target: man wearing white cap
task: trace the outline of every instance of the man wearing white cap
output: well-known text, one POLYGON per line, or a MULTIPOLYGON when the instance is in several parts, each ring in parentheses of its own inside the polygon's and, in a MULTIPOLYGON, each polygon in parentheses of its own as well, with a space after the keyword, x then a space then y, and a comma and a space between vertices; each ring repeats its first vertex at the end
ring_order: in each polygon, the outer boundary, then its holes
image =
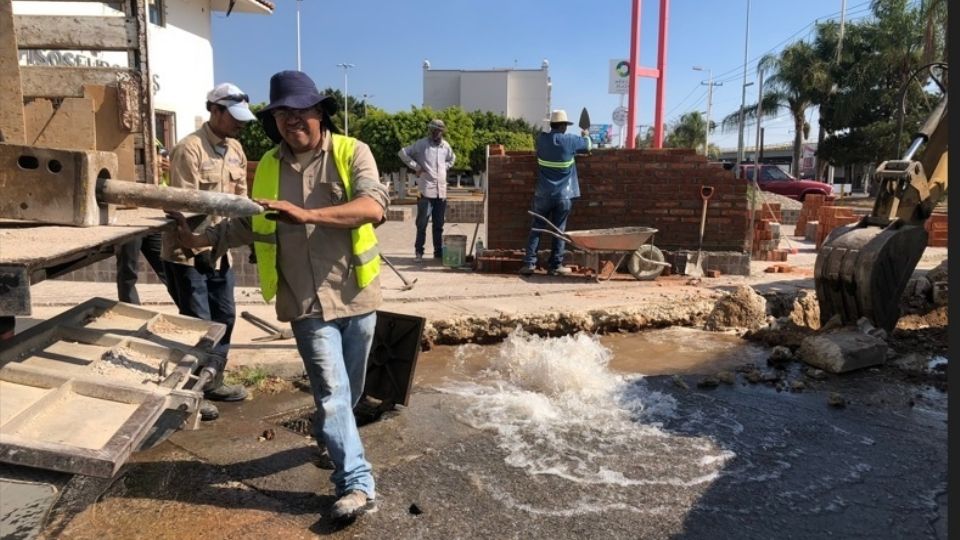
MULTIPOLYGON (((568 126, 573 124, 568 120, 565 110, 553 110, 550 117, 551 132, 539 134, 535 142, 538 165, 538 177, 532 209, 537 214, 546 218, 560 231, 565 231, 567 220, 572 208, 572 200, 580 197, 579 181, 575 161, 575 153, 591 150, 591 143, 588 132, 582 129, 580 135, 565 133, 568 126)), ((540 233, 535 229, 546 229, 545 223, 540 218, 534 218, 528 239, 523 266, 519 272, 523 275, 532 275, 536 267, 540 233)), ((565 241, 554 237, 551 252, 547 265, 547 270, 549 275, 565 275, 571 272, 569 268, 563 265, 565 241)))
MULTIPOLYGON (((174 187, 243 195, 247 195, 246 171, 247 161, 240 142, 236 139, 246 123, 256 119, 248 105, 249 97, 233 84, 223 82, 207 94, 206 107, 210 114, 209 119, 198 130, 181 140, 170 153, 170 185, 174 187)), ((230 386, 223 384, 222 373, 226 363, 232 331, 236 317, 234 295, 235 278, 231 266, 232 261, 229 252, 217 260, 211 260, 209 249, 192 250, 183 248, 175 232, 164 233, 162 255, 166 274, 175 293, 175 300, 181 314, 226 324, 226 333, 214 351, 220 374, 205 390, 206 400, 238 401, 247 397, 243 386, 230 386)), ((222 220, 218 215, 201 215, 190 219, 194 232, 200 232, 222 220)), ((217 408, 205 400, 201 407, 201 419, 212 420, 220 416, 217 408)))

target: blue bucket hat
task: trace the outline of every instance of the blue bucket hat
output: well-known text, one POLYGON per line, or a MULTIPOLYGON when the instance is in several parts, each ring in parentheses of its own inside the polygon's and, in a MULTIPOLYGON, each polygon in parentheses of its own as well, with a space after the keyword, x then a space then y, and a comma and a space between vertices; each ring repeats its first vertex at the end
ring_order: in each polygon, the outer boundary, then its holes
POLYGON ((300 71, 287 70, 276 73, 271 77, 269 95, 270 103, 256 114, 266 133, 275 143, 279 143, 282 139, 273 117, 273 111, 278 108, 303 109, 313 107, 320 104, 324 112, 329 116, 333 116, 338 110, 338 105, 333 96, 326 95, 319 92, 314 82, 307 74, 300 71))

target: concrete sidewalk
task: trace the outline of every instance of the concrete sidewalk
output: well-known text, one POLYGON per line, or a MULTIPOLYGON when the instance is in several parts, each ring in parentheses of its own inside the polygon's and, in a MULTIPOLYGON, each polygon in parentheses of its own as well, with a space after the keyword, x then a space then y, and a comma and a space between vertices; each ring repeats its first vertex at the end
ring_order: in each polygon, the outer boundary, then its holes
MULTIPOLYGON (((813 289, 813 267, 816 256, 813 244, 792 237, 790 241, 798 252, 788 262, 794 269, 788 273, 764 273, 773 262, 753 262, 751 276, 724 276, 694 280, 681 276, 661 277, 654 281, 640 282, 628 274, 616 275, 611 281, 599 282, 578 276, 550 277, 540 274, 532 276, 489 274, 443 267, 438 260, 419 264, 413 261, 414 226, 412 222, 392 222, 378 228, 378 234, 383 252, 408 281, 416 280, 413 290, 404 291, 401 279, 386 265, 382 268, 381 279, 384 300, 381 310, 424 317, 428 322, 428 332, 435 332, 443 343, 443 330, 484 321, 486 325, 555 324, 558 320, 593 313, 594 320, 619 314, 638 318, 638 322, 628 327, 651 326, 703 315, 723 292, 739 285, 750 285, 762 291, 776 291, 788 294, 797 289, 813 289)), ((239 317, 241 311, 247 311, 269 321, 275 321, 274 305, 264 304, 257 288, 237 288, 236 296, 238 316, 232 339, 231 367, 255 364, 300 364, 293 341, 253 342, 265 333, 239 317)), ((116 298, 115 284, 50 280, 32 286, 33 317, 18 320, 18 331, 94 297, 116 298)), ((143 284, 137 286, 144 306, 163 312, 175 313, 176 309, 161 284, 143 284)), ((919 267, 931 268, 947 257, 946 248, 928 248, 919 267)), ((444 233, 467 235, 469 248, 475 224, 448 224, 444 233)), ((477 237, 485 238, 485 227, 480 225, 477 237)))

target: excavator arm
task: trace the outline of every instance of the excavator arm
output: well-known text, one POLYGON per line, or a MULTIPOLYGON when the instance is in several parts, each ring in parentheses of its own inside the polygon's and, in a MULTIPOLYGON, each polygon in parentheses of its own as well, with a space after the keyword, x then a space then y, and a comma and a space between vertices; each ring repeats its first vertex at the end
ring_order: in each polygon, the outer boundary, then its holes
POLYGON ((900 316, 899 306, 901 296, 927 245, 928 237, 924 224, 947 191, 948 134, 947 99, 945 95, 923 126, 915 135, 912 143, 901 159, 882 162, 873 176, 879 188, 872 212, 854 225, 837 228, 827 237, 818 254, 815 265, 815 282, 823 325, 838 316, 842 324, 852 324, 864 316, 877 327, 891 332, 900 316), (922 156, 915 160, 916 153, 925 145, 922 156))

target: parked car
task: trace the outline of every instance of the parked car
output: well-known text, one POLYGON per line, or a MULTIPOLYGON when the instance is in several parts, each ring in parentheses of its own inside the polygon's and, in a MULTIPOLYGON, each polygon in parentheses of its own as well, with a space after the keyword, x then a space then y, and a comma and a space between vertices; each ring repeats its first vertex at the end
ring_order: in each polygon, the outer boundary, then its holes
MULTIPOLYGON (((759 176, 757 182, 761 190, 779 194, 802 202, 807 194, 824 194, 828 199, 832 198, 832 185, 812 180, 801 180, 794 177, 775 165, 761 163, 759 176)), ((752 181, 757 165, 750 164, 741 164, 738 169, 738 176, 752 181)))

